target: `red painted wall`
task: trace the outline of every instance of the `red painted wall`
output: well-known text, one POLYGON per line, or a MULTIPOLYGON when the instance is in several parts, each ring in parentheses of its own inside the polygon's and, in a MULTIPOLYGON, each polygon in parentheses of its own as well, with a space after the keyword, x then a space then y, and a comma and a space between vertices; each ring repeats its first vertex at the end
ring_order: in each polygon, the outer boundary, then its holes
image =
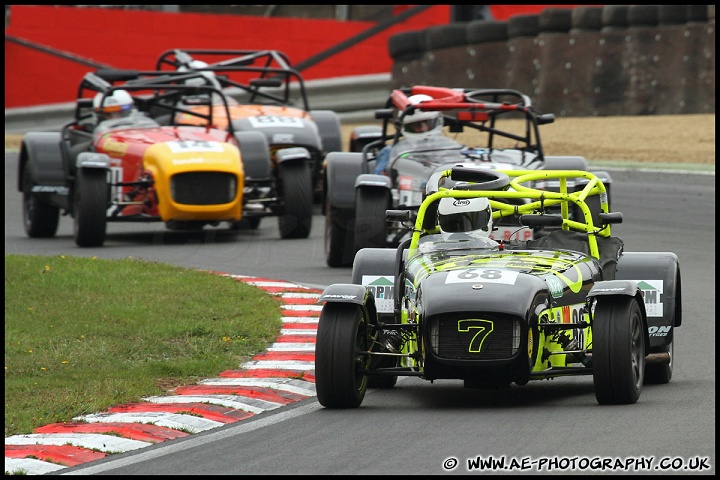
MULTIPOLYGON (((573 8, 580 5, 546 5, 532 4, 530 5, 489 5, 489 9, 492 16, 493 20, 500 21, 506 20, 513 16, 520 15, 530 15, 537 14, 548 8, 573 8)), ((602 6, 600 5, 586 5, 589 6, 602 6)))
MULTIPOLYGON (((165 50, 175 48, 250 49, 271 49, 284 51, 295 65, 374 26, 374 22, 287 18, 159 12, 54 6, 34 6, 12 5, 10 25, 4 30, 6 34, 99 63, 121 68, 153 69, 158 55, 165 50)), ((5 40, 5 108, 21 107, 74 101, 82 75, 94 68, 5 40)), ((392 65, 387 46, 388 38, 395 33, 448 23, 450 19, 450 5, 436 5, 401 23, 375 35, 348 49, 302 71, 305 80, 391 72, 392 65)))

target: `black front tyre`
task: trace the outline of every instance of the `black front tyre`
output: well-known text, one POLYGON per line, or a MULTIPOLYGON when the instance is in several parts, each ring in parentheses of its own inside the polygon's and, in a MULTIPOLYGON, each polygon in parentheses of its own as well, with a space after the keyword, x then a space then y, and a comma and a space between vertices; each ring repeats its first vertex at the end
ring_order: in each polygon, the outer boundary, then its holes
POLYGON ((308 165, 304 162, 285 162, 278 165, 279 188, 283 206, 278 218, 280 234, 282 239, 295 238, 308 238, 311 229, 313 210, 313 197, 312 174, 308 165))
POLYGON ((368 335, 367 320, 363 315, 363 310, 360 305, 347 303, 327 303, 323 308, 319 320, 316 340, 315 363, 316 390, 319 403, 327 408, 355 408, 360 406, 364 398, 368 384, 368 376, 358 373, 358 369, 366 369, 369 357, 358 353, 368 350, 369 339, 368 335))
POLYGON ((356 192, 356 215, 354 241, 355 247, 355 251, 365 248, 383 248, 387 246, 386 210, 390 207, 390 191, 386 189, 370 188, 358 188, 356 192))
POLYGON ((27 235, 32 238, 47 238, 54 237, 58 229, 60 214, 60 209, 42 200, 39 195, 32 192, 33 182, 33 176, 30 162, 27 162, 24 167, 23 180, 23 217, 24 227, 27 235))
POLYGON ((74 209, 73 213, 74 221, 74 235, 76 244, 81 247, 94 247, 103 245, 106 235, 107 218, 106 213, 109 201, 109 188, 106 169, 97 169, 79 168, 77 172, 74 193, 74 209))
POLYGON ((631 297, 609 298, 602 298, 598 299, 593 317, 592 334, 593 347, 592 351, 593 375, 596 398, 599 404, 635 404, 640 396, 644 381, 645 367, 645 330, 642 319, 642 312, 637 300, 631 297))

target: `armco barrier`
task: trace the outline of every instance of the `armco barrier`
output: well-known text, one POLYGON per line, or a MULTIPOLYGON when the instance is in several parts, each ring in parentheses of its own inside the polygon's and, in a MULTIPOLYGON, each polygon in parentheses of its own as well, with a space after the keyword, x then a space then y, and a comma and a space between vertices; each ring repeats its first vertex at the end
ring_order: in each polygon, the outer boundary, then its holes
MULTIPOLYGON (((339 114, 341 121, 350 123, 372 121, 374 117, 374 110, 384 106, 391 89, 391 77, 389 73, 315 80, 305 82, 309 103, 313 110, 334 110, 339 114)), ((31 107, 5 109, 5 134, 22 133, 29 131, 57 131, 66 123, 72 120, 75 106, 74 102, 31 107)))

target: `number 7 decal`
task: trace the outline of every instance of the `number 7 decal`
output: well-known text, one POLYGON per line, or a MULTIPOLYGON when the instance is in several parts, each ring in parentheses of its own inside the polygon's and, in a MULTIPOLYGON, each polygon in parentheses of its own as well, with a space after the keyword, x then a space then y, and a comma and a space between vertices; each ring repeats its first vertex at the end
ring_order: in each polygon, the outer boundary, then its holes
POLYGON ((474 329, 475 331, 468 347, 468 353, 478 353, 481 351, 483 343, 488 336, 492 333, 494 326, 493 322, 489 320, 475 319, 470 319, 466 320, 458 320, 458 332, 469 332, 474 329))

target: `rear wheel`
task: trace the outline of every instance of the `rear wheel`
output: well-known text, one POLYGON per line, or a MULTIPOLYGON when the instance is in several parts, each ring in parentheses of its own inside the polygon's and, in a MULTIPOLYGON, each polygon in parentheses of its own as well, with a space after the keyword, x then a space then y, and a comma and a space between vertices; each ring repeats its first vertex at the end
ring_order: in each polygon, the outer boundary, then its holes
POLYGON ((386 189, 370 188, 359 188, 356 192, 356 217, 354 237, 354 241, 355 251, 365 248, 383 248, 387 246, 386 210, 390 207, 390 191, 386 189))
POLYGON ((74 208, 73 212, 75 241, 78 246, 85 247, 101 246, 104 242, 106 234, 106 225, 107 221, 106 212, 108 206, 109 190, 106 170, 81 168, 77 170, 74 195, 74 208))
POLYGON ((644 381, 645 365, 645 340, 641 309, 635 298, 621 297, 598 300, 593 317, 592 333, 593 349, 592 348, 593 376, 596 398, 599 404, 635 404, 639 398, 644 381))
POLYGON ((327 303, 323 308, 319 320, 316 340, 315 363, 316 390, 319 403, 327 408, 354 408, 360 406, 364 398, 367 387, 367 376, 359 373, 359 369, 367 369, 368 357, 360 352, 368 351, 370 341, 367 320, 363 315, 363 310, 360 305, 347 303, 327 303))
POLYGON ((311 172, 306 162, 283 162, 278 165, 279 187, 283 205, 282 210, 278 218, 280 234, 281 238, 307 238, 311 229, 313 209, 313 193, 311 172))
POLYGON ((24 167, 23 180, 23 219, 25 231, 30 238, 47 238, 55 236, 59 223, 60 209, 42 200, 39 195, 32 192, 33 182, 33 176, 30 162, 26 162, 24 167))
POLYGON ((665 353, 669 354, 669 363, 651 364, 646 365, 645 376, 645 384, 665 384, 669 383, 672 377, 674 361, 674 345, 672 340, 669 344, 654 348, 650 350, 650 353, 665 353))

